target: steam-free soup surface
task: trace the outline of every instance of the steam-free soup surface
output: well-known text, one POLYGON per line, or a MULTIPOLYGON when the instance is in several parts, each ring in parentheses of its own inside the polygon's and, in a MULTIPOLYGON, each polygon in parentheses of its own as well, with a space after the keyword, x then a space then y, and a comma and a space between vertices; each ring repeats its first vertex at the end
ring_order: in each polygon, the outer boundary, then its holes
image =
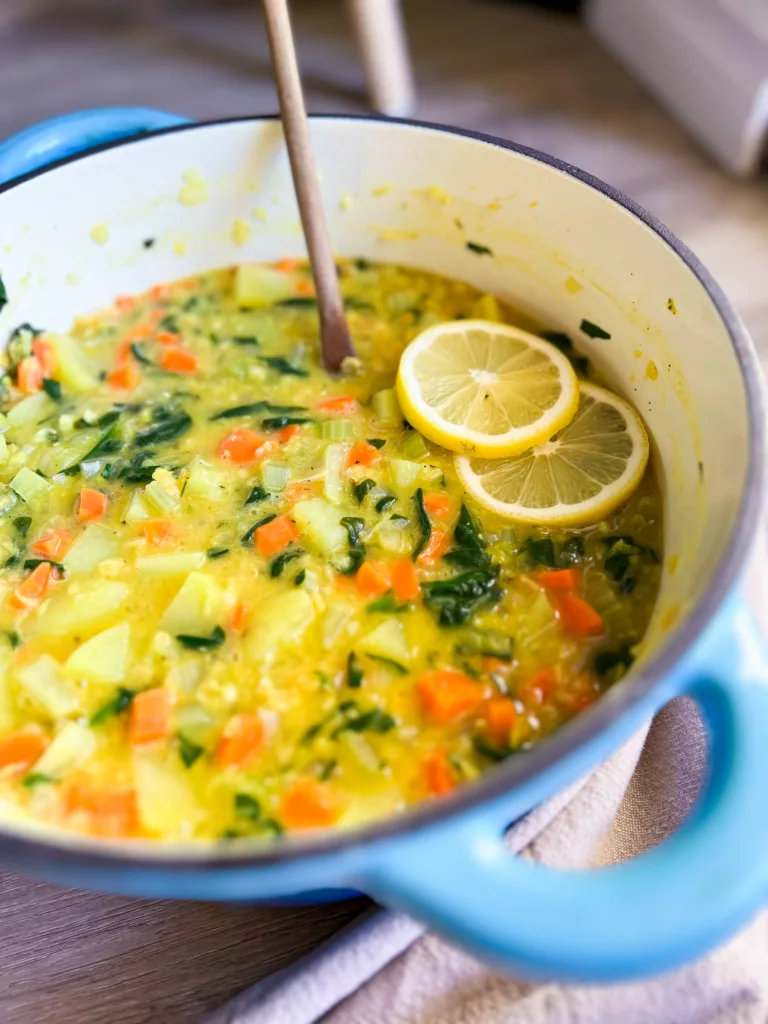
POLYGON ((508 757, 516 757, 591 704, 626 671, 649 620, 659 584, 661 507, 651 469, 625 507, 594 527, 568 533, 514 527, 470 503, 457 481, 452 454, 430 444, 404 422, 392 389, 402 348, 423 328, 440 320, 479 317, 527 325, 517 313, 463 283, 363 260, 339 262, 341 285, 362 370, 334 380, 320 368, 317 316, 308 269, 293 263, 218 272, 118 299, 112 309, 78 320, 70 335, 56 336, 24 324, 13 333, 6 355, 0 446, 0 647, 0 794, 5 816, 22 814, 56 827, 111 837, 227 839, 364 823, 447 793, 508 757), (560 615, 561 587, 566 584, 598 615, 599 628, 560 615))

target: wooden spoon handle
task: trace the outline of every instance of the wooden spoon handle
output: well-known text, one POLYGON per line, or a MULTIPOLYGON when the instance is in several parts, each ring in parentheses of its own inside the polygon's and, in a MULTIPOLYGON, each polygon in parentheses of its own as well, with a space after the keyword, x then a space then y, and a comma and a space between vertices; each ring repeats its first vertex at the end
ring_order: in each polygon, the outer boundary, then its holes
POLYGON ((316 167, 310 139, 288 8, 286 0, 263 0, 263 4, 282 120, 298 204, 316 288, 320 318, 323 361, 328 371, 337 372, 345 359, 355 354, 347 326, 337 273, 321 200, 316 167))

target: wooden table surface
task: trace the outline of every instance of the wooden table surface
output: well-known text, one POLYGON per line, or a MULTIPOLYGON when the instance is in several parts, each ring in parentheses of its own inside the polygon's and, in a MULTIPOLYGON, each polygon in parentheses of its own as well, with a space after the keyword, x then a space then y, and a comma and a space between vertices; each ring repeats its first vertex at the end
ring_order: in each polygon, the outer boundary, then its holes
MULTIPOLYGON (((663 218, 703 259, 731 295, 768 363, 768 190, 765 179, 741 184, 723 177, 661 108, 575 22, 508 4, 442 0, 438 20, 434 0, 409 0, 406 9, 420 95, 419 118, 476 128, 554 153, 612 182, 663 218)), ((65 891, 0 872, 0 1021, 16 1024, 189 1024, 247 985, 295 960, 359 913, 366 901, 311 908, 223 908, 216 905, 142 901, 65 891)), ((28 24, 0 37, 0 138, 36 120, 81 107, 115 104, 155 105, 200 118, 274 110, 276 105, 268 70, 266 41, 258 20, 257 4, 190 4, 185 14, 158 26, 114 24, 103 3, 99 17, 71 12, 28 24)), ((362 110, 363 80, 340 3, 295 2, 297 28, 310 110, 362 110)))

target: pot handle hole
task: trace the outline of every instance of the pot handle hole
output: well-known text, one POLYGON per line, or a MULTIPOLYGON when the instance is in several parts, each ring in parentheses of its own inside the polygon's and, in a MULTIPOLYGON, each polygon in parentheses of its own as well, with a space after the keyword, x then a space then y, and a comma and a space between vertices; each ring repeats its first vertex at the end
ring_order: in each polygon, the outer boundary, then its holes
POLYGON ((65 115, 34 125, 0 144, 0 185, 91 148, 143 133, 186 124, 189 120, 174 114, 149 108, 131 107, 115 107, 89 110, 65 115))
POLYGON ((508 853, 502 840, 507 825, 501 801, 458 816, 393 846, 362 885, 373 897, 412 914, 451 939, 509 973, 525 979, 612 983, 667 970, 704 954, 746 922, 768 898, 768 674, 762 638, 745 607, 740 604, 714 632, 716 638, 685 672, 679 691, 694 698, 701 708, 710 736, 708 775, 697 803, 685 823, 666 841, 632 860, 610 867, 577 871, 560 870, 508 853))

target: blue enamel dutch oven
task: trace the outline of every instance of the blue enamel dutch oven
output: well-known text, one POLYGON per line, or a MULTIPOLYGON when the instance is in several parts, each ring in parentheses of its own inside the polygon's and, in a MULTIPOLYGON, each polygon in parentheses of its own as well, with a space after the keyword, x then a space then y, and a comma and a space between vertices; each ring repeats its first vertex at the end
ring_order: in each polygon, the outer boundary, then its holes
MULTIPOLYGON (((763 906, 768 896, 768 682, 761 640, 739 596, 743 569, 760 522, 763 454, 763 411, 758 363, 744 328, 723 293, 695 257, 657 220, 609 186, 558 160, 501 140, 435 125, 341 117, 312 119, 312 131, 334 246, 342 254, 402 262, 468 281, 527 308, 535 317, 571 334, 612 386, 636 404, 653 434, 655 462, 665 496, 665 568, 658 607, 634 670, 600 702, 532 751, 514 758, 456 794, 370 827, 249 849, 105 845, 7 820, 0 833, 2 864, 72 886, 146 896, 242 901, 339 898, 353 888, 417 916, 447 937, 517 977, 610 982, 659 972, 697 957, 735 931, 763 906), (671 839, 631 862, 601 870, 566 873, 508 854, 502 838, 510 823, 603 761, 670 699, 686 693, 698 702, 708 727, 711 765, 704 789, 689 820, 671 839), (579 331, 584 319, 600 325, 609 338, 593 338, 579 331), (468 239, 492 251, 491 257, 468 249, 468 239)), ((263 117, 196 125, 150 109, 109 109, 77 114, 36 126, 0 146, 0 268, 9 299, 0 313, 0 338, 24 320, 63 330, 75 315, 156 283, 236 262, 304 255, 279 121, 263 117)))

